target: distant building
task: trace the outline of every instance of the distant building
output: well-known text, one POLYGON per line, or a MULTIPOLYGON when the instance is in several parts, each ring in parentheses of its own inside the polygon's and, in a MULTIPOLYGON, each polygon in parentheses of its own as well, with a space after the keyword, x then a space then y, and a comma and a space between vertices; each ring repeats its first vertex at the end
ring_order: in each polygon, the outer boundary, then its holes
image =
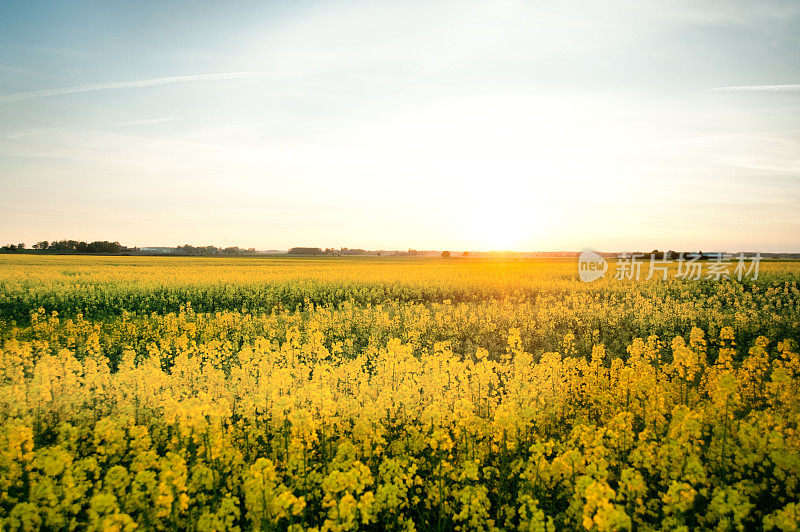
POLYGON ((171 254, 176 252, 176 247, 143 247, 139 249, 142 253, 159 254, 171 254))
POLYGON ((344 247, 340 249, 339 254, 342 255, 363 255, 368 253, 366 250, 362 249, 352 249, 344 247))

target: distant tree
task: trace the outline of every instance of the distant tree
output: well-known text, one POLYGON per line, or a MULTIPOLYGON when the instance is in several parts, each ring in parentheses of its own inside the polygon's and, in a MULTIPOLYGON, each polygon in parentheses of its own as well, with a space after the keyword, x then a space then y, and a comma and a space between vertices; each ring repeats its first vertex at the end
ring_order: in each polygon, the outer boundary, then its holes
POLYGON ((450 258, 451 256, 451 255, 450 251, 444 251, 441 253, 441 257, 444 258, 450 258))
POLYGON ((185 245, 177 247, 176 252, 180 254, 195 255, 205 255, 218 254, 224 251, 222 249, 214 246, 197 246, 197 247, 186 244, 185 245))
POLYGON ((95 241, 88 244, 84 242, 79 243, 79 247, 78 251, 92 253, 118 253, 122 251, 123 247, 119 242, 99 241, 95 241))
POLYGON ((78 251, 85 250, 86 243, 73 240, 68 240, 64 239, 64 240, 57 241, 50 244, 49 249, 59 252, 78 251))
POLYGON ((45 250, 49 247, 49 242, 47 241, 41 241, 36 244, 32 245, 34 249, 45 250))
POLYGON ((18 243, 17 247, 19 251, 20 250, 24 250, 25 248, 25 243, 18 243))
POLYGON ((318 255, 323 253, 322 249, 318 247, 292 247, 288 252, 289 254, 296 255, 318 255))

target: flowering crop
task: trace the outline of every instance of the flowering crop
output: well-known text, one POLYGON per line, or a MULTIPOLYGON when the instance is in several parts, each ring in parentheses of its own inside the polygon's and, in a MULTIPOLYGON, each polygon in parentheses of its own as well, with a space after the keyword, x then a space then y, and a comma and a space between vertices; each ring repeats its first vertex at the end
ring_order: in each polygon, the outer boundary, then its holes
POLYGON ((0 529, 385 530, 585 529, 590 530, 796 530, 800 524, 800 354, 800 267, 792 263, 765 263, 758 281, 578 282, 572 263, 552 261, 329 260, 0 257, 0 529))

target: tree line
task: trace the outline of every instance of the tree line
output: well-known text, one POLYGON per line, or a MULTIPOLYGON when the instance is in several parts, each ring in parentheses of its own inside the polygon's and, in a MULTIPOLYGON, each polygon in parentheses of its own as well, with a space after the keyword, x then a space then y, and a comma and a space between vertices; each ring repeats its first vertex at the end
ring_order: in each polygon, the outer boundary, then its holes
POLYGON ((177 246, 175 254, 196 255, 234 254, 252 254, 256 253, 255 248, 242 249, 237 246, 227 247, 223 248, 211 245, 207 246, 194 246, 186 244, 181 246, 177 246))
MULTIPOLYGON (((100 241, 89 242, 66 239, 52 242, 42 241, 35 244, 28 250, 25 243, 9 244, 0 247, 0 252, 10 253, 27 252, 40 252, 69 253, 119 253, 123 252, 130 253, 147 253, 147 247, 143 250, 136 247, 129 247, 122 245, 118 242, 100 241)), ((257 252, 254 248, 245 249, 234 246, 225 248, 210 245, 206 246, 194 246, 187 244, 166 250, 163 254, 184 255, 206 255, 229 254, 253 254, 257 252)))
MULTIPOLYGON (((118 242, 100 241, 89 242, 72 240, 61 240, 56 242, 41 241, 33 245, 32 249, 38 251, 66 252, 89 253, 118 253, 129 249, 118 242)), ((21 252, 26 250, 25 242, 16 244, 7 244, 1 247, 0 251, 7 252, 21 252)))

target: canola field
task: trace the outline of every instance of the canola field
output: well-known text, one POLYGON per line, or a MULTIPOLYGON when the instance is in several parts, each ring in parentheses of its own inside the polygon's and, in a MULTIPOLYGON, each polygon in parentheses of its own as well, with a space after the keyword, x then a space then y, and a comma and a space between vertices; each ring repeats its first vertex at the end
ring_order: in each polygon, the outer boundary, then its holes
POLYGON ((602 530, 797 530, 800 522, 800 262, 762 262, 757 280, 618 280, 579 282, 575 260, 348 258, 190 258, 0 255, 0 530, 602 530))

